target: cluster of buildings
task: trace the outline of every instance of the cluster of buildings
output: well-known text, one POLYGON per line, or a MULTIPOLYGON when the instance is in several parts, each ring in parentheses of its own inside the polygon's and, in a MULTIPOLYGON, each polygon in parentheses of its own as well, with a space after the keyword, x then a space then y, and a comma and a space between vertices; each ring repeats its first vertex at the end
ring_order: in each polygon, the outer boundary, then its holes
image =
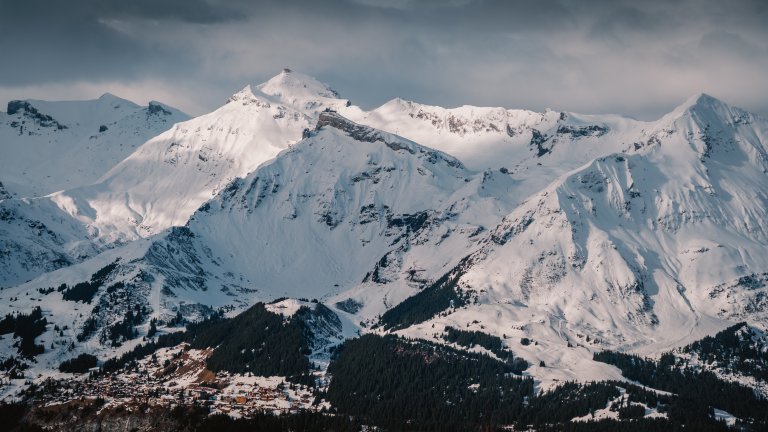
POLYGON ((65 403, 80 398, 102 399, 107 403, 114 406, 156 405, 172 408, 176 406, 193 405, 208 407, 211 413, 221 413, 236 417, 248 417, 257 413, 287 414, 303 411, 319 411, 329 408, 329 404, 316 397, 316 390, 309 386, 291 383, 283 377, 266 377, 224 372, 214 373, 206 368, 205 361, 210 352, 189 349, 187 345, 161 350, 150 358, 140 360, 129 368, 116 373, 75 376, 52 376, 37 386, 36 398, 47 404, 65 403))

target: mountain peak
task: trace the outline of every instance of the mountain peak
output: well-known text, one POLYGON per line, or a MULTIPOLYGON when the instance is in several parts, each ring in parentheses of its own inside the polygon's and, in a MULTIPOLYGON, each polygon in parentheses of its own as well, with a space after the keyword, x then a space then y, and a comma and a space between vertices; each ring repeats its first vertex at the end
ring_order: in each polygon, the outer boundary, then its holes
POLYGON ((725 103, 714 97, 704 92, 700 92, 691 96, 678 107, 684 110, 688 110, 706 107, 710 107, 726 105, 725 103))
POLYGON ((97 103, 107 105, 107 106, 118 107, 122 106, 131 109, 136 109, 140 108, 139 105, 134 102, 120 97, 116 95, 109 92, 104 92, 96 101, 97 103))
POLYGON ((16 114, 21 111, 28 111, 32 108, 31 104, 27 101, 17 100, 10 100, 7 105, 6 112, 8 115, 12 115, 16 114))
POLYGON ((315 130, 319 130, 325 126, 330 126, 348 133, 355 138, 361 141, 373 142, 383 140, 380 133, 376 134, 377 130, 371 127, 362 125, 350 120, 334 111, 328 110, 323 112, 319 115, 317 124, 315 130))
POLYGON ((706 93, 701 92, 693 95, 673 110, 670 114, 676 118, 684 115, 687 113, 696 113, 701 114, 707 112, 723 113, 732 109, 728 104, 706 93))
POLYGON ((260 91, 266 95, 278 97, 282 99, 306 99, 319 97, 337 99, 339 98, 339 94, 328 85, 319 81, 314 77, 285 68, 278 75, 255 87, 260 91))
POLYGON ((706 93, 697 93, 678 106, 659 120, 658 127, 663 129, 671 127, 672 125, 681 121, 685 123, 692 121, 701 127, 719 125, 723 127, 730 125, 747 122, 751 115, 746 111, 732 106, 706 93))
POLYGON ((123 99, 109 92, 105 92, 97 99, 102 100, 121 100, 123 99))

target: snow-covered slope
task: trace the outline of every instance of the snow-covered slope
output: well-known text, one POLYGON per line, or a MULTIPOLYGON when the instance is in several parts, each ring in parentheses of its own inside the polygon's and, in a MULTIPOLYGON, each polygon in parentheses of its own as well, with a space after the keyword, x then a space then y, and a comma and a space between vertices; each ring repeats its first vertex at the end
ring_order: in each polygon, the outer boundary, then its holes
MULTIPOLYGON (((566 175, 526 201, 489 233, 484 245, 473 254, 458 285, 476 294, 479 303, 435 321, 455 325, 477 320, 493 332, 510 335, 509 343, 537 363, 543 359, 548 366, 568 372, 558 378, 597 379, 589 360, 594 349, 612 348, 652 354, 687 343, 725 327, 727 323, 743 319, 765 327, 767 310, 766 293, 768 194, 767 121, 704 95, 699 94, 659 121, 629 152, 604 156, 566 175), (517 341, 523 336, 539 342, 536 346, 521 346, 517 341), (564 349, 569 342, 574 349, 564 349)), ((432 322, 425 322, 416 333, 432 334, 432 322)), ((532 373, 553 373, 543 369, 532 373)))
MULTIPOLYGON (((40 262, 60 258, 76 264, 2 291, 13 300, 0 313, 41 305, 52 322, 70 327, 60 341, 82 338, 75 345, 112 355, 107 329, 121 322, 127 307, 144 306, 148 314, 135 327, 144 335, 150 316, 170 320, 177 312, 194 319, 217 307, 241 307, 282 296, 318 298, 339 312, 346 333, 353 334, 360 322, 371 331, 396 331, 410 336, 434 339, 446 325, 499 335, 514 352, 534 364, 527 372, 542 380, 620 378, 618 369, 591 361, 593 351, 609 348, 654 354, 718 331, 737 319, 765 328, 768 230, 768 121, 700 94, 656 122, 640 122, 622 117, 464 107, 449 110, 396 100, 368 114, 340 99, 326 86, 296 72, 284 72, 263 85, 246 87, 215 112, 177 125, 149 141, 95 184, 32 200, 0 200, 0 209, 14 210, 6 221, 12 242, 35 245, 40 262), (415 294, 437 302, 456 287, 462 293, 437 312, 410 314, 406 325, 371 327, 382 315, 415 294), (94 307, 78 303, 74 313, 58 290, 34 295, 37 289, 82 283, 116 261, 115 267, 94 295, 94 307), (97 331, 89 334, 80 314, 93 318, 97 331), (466 156, 466 164, 448 153, 466 156)), ((34 267, 15 280, 32 277, 52 268, 34 267)), ((25 257, 11 254, 17 265, 25 257)))
POLYGON ((99 248, 91 242, 87 227, 70 217, 51 201, 45 198, 23 198, 0 200, 0 288, 15 285, 29 280, 43 273, 67 266, 98 252, 99 248))
MULTIPOLYGON (((55 324, 69 327, 67 338, 78 338, 94 352, 114 354, 108 328, 122 321, 127 305, 147 308, 141 327, 145 332, 149 316, 170 320, 177 312, 194 319, 212 308, 234 306, 238 308, 283 296, 319 298, 356 288, 358 292, 353 303, 369 317, 415 293, 427 283, 430 275, 442 273, 459 261, 456 251, 473 248, 482 224, 493 223, 510 209, 496 205, 497 199, 512 184, 507 175, 470 172, 455 158, 404 139, 350 122, 334 112, 321 113, 316 130, 308 132, 307 137, 246 177, 235 180, 196 212, 186 227, 180 227, 112 249, 82 263, 44 275, 28 283, 3 291, 3 296, 15 299, 5 306, 15 310, 40 304, 55 324), (94 279, 99 270, 112 264, 117 263, 94 294, 93 306, 63 299, 64 291, 45 290, 65 283, 69 287, 94 279), (97 329, 86 333, 90 321, 97 329), (80 314, 93 320, 84 322, 80 314)), ((355 324, 345 323, 345 333, 354 333, 355 324)), ((46 354, 45 361, 55 363, 56 354, 46 354)))
POLYGON ((518 182, 510 198, 518 203, 532 194, 539 191, 560 176, 598 157, 628 148, 651 124, 615 115, 585 115, 548 110, 542 113, 532 111, 487 107, 464 106, 453 108, 430 106, 400 99, 395 99, 369 112, 349 108, 343 113, 355 121, 398 134, 427 146, 454 155, 474 170, 503 169, 518 182))
POLYGON ((53 194, 52 198, 59 206, 96 230, 97 236, 107 241, 128 240, 156 233, 171 226, 184 224, 195 209, 211 198, 236 177, 244 176, 261 164, 300 139, 304 129, 314 126, 318 113, 326 107, 344 106, 346 101, 338 99, 330 88, 305 75, 285 71, 260 86, 248 86, 231 97, 225 105, 210 113, 179 124, 145 143, 138 150, 107 173, 94 185, 53 194))
POLYGON ((127 156, 148 139, 170 128, 174 123, 189 119, 187 115, 175 109, 154 101, 143 107, 107 93, 95 100, 54 102, 37 100, 10 101, 5 113, 0 112, 0 180, 9 194, 16 197, 44 195, 61 190, 90 184, 127 156))
POLYGON ((454 253, 472 246, 483 225, 494 224, 508 209, 500 199, 513 185, 508 176, 497 173, 475 173, 466 169, 459 161, 443 153, 423 147, 402 138, 354 123, 335 113, 321 113, 317 129, 300 142, 243 179, 236 179, 194 214, 184 230, 156 242, 146 260, 162 272, 166 281, 165 292, 215 306, 235 301, 246 304, 255 300, 284 296, 320 298, 356 288, 363 293, 355 302, 375 315, 413 293, 429 281, 429 275, 440 274, 462 258, 454 253), (192 277, 173 277, 182 273, 192 277))
MULTIPOLYGON (((406 269, 418 267, 427 273, 434 273, 457 260, 454 251, 472 244, 468 238, 483 223, 488 223, 498 218, 503 209, 497 207, 495 215, 486 205, 489 199, 477 193, 484 176, 466 170, 458 160, 396 136, 355 124, 334 113, 325 113, 320 116, 319 130, 269 164, 230 185, 192 217, 188 225, 201 252, 220 267, 210 271, 224 282, 259 291, 262 297, 291 296, 319 297, 354 287, 365 281, 403 281, 406 269), (476 204, 482 211, 472 213, 476 204)), ((393 293, 392 305, 404 296, 393 293)), ((498 182, 510 186, 512 182, 502 177, 498 182)))
MULTIPOLYGON (((326 85, 308 76, 286 70, 260 86, 248 86, 231 97, 226 104, 212 113, 177 124, 142 145, 93 184, 65 190, 39 199, 0 202, 0 210, 17 215, 16 222, 2 220, 3 266, 0 270, 0 286, 14 285, 47 271, 81 260, 97 251, 159 232, 171 226, 184 224, 195 210, 237 176, 244 176, 288 146, 301 138, 304 129, 314 127, 319 112, 326 108, 341 108, 348 104, 326 85), (41 238, 34 225, 41 224, 51 231, 50 239, 41 238)), ((110 128, 101 135, 113 133, 115 139, 134 132, 126 126, 140 124, 141 118, 146 123, 153 119, 177 116, 170 109, 155 103, 144 109, 131 105, 137 111, 122 117, 117 113, 124 111, 127 103, 106 95, 95 103, 38 103, 62 119, 60 124, 53 116, 43 122, 49 129, 40 129, 50 135, 69 133, 70 129, 56 126, 68 121, 74 130, 85 130, 103 122, 110 128), (90 123, 75 123, 81 113, 90 123), (112 110, 104 113, 104 106, 112 110)), ((17 116, 43 112, 26 103, 19 103, 17 116)), ((86 158, 90 166, 107 167, 95 160, 86 158)), ((26 153, 20 151, 18 158, 24 158, 26 153)), ((44 176, 35 170, 36 177, 44 176)), ((44 163, 41 169, 52 164, 44 163)))

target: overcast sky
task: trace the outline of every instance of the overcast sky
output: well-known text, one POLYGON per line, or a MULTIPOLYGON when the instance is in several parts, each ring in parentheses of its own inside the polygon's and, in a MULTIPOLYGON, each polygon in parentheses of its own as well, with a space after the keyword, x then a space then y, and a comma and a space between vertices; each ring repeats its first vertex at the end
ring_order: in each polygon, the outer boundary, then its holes
POLYGON ((154 98, 197 116, 221 105, 227 97, 247 84, 263 82, 287 66, 320 78, 357 104, 369 109, 395 97, 444 106, 470 104, 541 110, 548 108, 586 113, 614 112, 654 120, 693 94, 704 91, 731 104, 764 114, 768 114, 768 0, 575 1, 558 0, 307 0, 303 1, 193 0, 0 0, 0 104, 16 98, 72 99, 94 98, 107 91, 143 104, 154 98))

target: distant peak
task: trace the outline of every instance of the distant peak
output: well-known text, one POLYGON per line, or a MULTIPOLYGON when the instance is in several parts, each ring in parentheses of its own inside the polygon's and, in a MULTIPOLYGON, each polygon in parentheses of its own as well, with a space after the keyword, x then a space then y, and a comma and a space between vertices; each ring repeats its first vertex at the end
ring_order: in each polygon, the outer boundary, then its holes
POLYGON ((408 100, 398 96, 385 103, 384 105, 402 106, 411 107, 417 105, 422 105, 418 103, 410 100, 408 100))
POLYGON ((685 106, 692 107, 700 105, 723 104, 723 102, 712 96, 706 93, 700 92, 689 97, 682 105, 685 106))
POLYGON ((338 99, 340 95, 328 85, 311 76, 297 72, 285 67, 279 74, 270 79, 266 82, 255 87, 264 94, 272 96, 290 99, 304 99, 320 97, 338 99))
POLYGON ((714 109, 718 109, 722 107, 728 107, 728 105, 720 100, 706 93, 701 92, 693 95, 672 111, 676 113, 682 114, 688 111, 706 109, 710 110, 714 109))
POLYGON ((95 101, 99 104, 114 107, 112 108, 124 107, 134 109, 139 108, 139 105, 129 100, 120 97, 116 95, 109 92, 105 92, 95 101))
POLYGON ((100 102, 110 104, 124 104, 137 105, 129 100, 122 98, 109 92, 106 92, 100 96, 97 100, 100 102))
POLYGON ((729 123, 737 121, 739 118, 749 115, 746 111, 733 107, 722 101, 706 93, 697 93, 678 106, 659 120, 659 127, 665 128, 681 119, 689 118, 693 118, 702 125, 716 123, 729 123))

